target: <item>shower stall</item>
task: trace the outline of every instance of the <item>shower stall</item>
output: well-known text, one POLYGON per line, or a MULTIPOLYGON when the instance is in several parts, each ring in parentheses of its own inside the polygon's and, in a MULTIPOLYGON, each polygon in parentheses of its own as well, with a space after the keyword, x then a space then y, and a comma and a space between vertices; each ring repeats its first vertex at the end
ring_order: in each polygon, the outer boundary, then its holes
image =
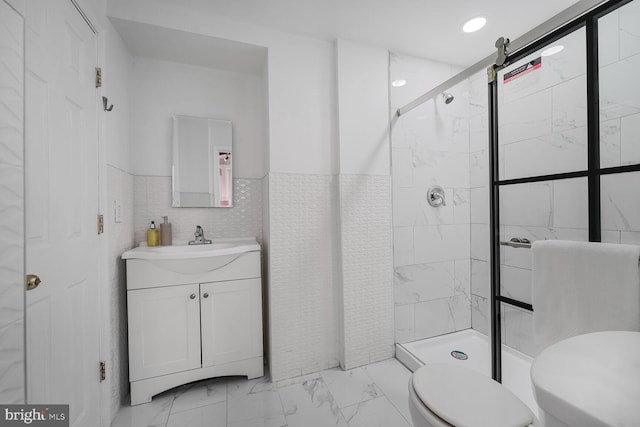
POLYGON ((411 368, 430 361, 464 363, 500 380, 535 410, 528 374, 531 359, 538 354, 532 322, 535 305, 531 298, 530 243, 542 239, 557 239, 640 244, 640 87, 635 76, 640 65, 640 0, 603 2, 578 2, 571 18, 559 17, 541 26, 545 33, 515 47, 503 66, 475 66, 463 71, 450 66, 393 54, 391 59, 390 78, 407 80, 407 86, 391 89, 392 108, 400 111, 393 124, 392 139, 395 322, 398 357, 411 368), (440 206, 432 206, 430 192, 437 186, 444 190, 440 206), (448 80, 452 85, 437 85, 446 73, 458 76, 448 80))

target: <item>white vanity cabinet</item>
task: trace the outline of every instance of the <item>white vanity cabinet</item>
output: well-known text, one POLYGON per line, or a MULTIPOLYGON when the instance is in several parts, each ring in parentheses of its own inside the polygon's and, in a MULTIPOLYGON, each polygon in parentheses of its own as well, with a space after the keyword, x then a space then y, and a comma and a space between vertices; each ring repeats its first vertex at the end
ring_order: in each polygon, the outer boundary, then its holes
POLYGON ((200 284, 200 313, 202 336, 202 366, 213 366, 262 356, 261 299, 261 284, 259 279, 240 280, 200 284))
POLYGON ((201 338, 199 296, 198 284, 185 285, 127 291, 129 339, 129 360, 130 382, 158 376, 197 368, 201 367, 201 338))
MULTIPOLYGON (((134 256, 146 256, 152 248, 137 248, 122 255, 127 261, 127 301, 129 337, 129 371, 132 405, 149 402, 153 395, 178 385, 201 379, 220 376, 239 375, 255 378, 263 376, 262 301, 259 250, 211 256, 173 259, 135 258, 134 256)), ((204 255, 203 250, 194 249, 198 255, 204 255)))

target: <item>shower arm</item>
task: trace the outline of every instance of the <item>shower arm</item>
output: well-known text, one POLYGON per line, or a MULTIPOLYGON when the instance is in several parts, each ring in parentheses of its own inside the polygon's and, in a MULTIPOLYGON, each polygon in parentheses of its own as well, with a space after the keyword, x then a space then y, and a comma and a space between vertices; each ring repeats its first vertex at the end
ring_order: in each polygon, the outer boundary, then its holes
MULTIPOLYGON (((609 0, 581 0, 518 38, 509 42, 509 53, 513 54, 529 45, 548 34, 557 28, 579 18, 609 0)), ((496 54, 491 54, 422 95, 397 110, 392 119, 392 126, 396 122, 398 118, 431 99, 448 90, 457 84, 492 65, 496 62, 496 54)))

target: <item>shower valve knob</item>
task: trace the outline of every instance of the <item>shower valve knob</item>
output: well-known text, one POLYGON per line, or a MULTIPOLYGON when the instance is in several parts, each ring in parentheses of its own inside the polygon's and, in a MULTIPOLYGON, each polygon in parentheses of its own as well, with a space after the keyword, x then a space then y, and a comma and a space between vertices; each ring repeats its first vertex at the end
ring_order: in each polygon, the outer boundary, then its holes
POLYGON ((445 195, 444 189, 440 186, 433 186, 428 189, 427 194, 427 200, 430 206, 435 207, 446 206, 445 195))

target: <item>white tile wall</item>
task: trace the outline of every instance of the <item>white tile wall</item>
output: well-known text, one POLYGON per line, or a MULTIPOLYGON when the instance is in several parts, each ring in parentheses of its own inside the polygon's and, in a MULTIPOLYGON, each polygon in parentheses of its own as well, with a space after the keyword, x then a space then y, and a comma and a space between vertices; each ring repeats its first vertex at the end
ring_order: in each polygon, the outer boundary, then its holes
POLYGON ((393 231, 394 253, 394 265, 397 266, 409 265, 414 263, 414 252, 413 231, 413 227, 398 227, 394 226, 393 231))
MULTIPOLYGON (((470 262, 470 224, 473 213, 472 206, 474 194, 470 192, 470 166, 469 154, 470 134, 474 133, 481 147, 486 124, 478 120, 470 122, 469 115, 470 110, 482 115, 482 109, 476 104, 481 101, 483 88, 478 79, 472 90, 469 82, 464 82, 449 91, 455 96, 454 102, 446 106, 438 96, 407 114, 396 123, 392 137, 393 216, 395 331, 395 340, 402 343, 471 327, 470 308, 471 267, 470 262), (433 185, 443 186, 446 196, 446 205, 435 208, 428 205, 426 198, 428 188, 433 185)), ((475 171, 478 181, 481 172, 475 171)))
POLYGON ((391 177, 378 175, 340 175, 341 291, 342 315, 342 368, 349 369, 392 357, 394 353, 393 304, 393 268, 392 245, 391 188, 391 177))
POLYGON ((601 208, 602 226, 603 230, 618 230, 628 232, 640 232, 640 199, 639 195, 640 183, 640 172, 634 172, 632 173, 606 175, 601 178, 601 208))
POLYGON ((489 303, 489 299, 477 295, 471 294, 471 306, 472 328, 486 335, 489 335, 490 326, 489 303))
POLYGON ((471 324, 470 295, 466 294, 448 298, 446 298, 423 302, 415 304, 415 339, 420 339, 432 337, 452 332, 470 328, 471 324))
POLYGON ((470 249, 470 229, 468 224, 457 224, 455 225, 427 226, 414 227, 414 261, 417 263, 440 262, 459 259, 468 258, 470 249))
POLYGON ((553 93, 552 89, 546 89, 535 93, 527 97, 525 102, 521 99, 505 106, 499 109, 500 134, 499 141, 503 145, 544 136, 552 133, 553 123, 553 93))
POLYGON ((455 296, 455 261, 447 261, 447 262, 407 265, 409 266, 399 266, 395 268, 394 293, 394 300, 397 305, 403 305, 455 296))
POLYGON ((626 58, 640 53, 640 4, 637 2, 631 2, 618 10, 619 16, 620 58, 626 58))
POLYGON ((640 113, 640 85, 628 84, 620 84, 633 81, 636 71, 640 65, 640 55, 634 55, 626 58, 601 68, 599 76, 600 88, 600 116, 601 120, 605 120, 640 113))
POLYGON ((489 290, 489 231, 488 227, 489 217, 489 165, 488 95, 487 78, 484 71, 471 78, 470 123, 470 153, 469 157, 471 210, 470 215, 470 289, 471 327, 487 335, 489 328, 488 304, 489 290))
POLYGON ((338 268, 337 243, 337 185, 335 177, 322 175, 269 173, 269 227, 270 239, 268 296, 270 308, 269 318, 270 326, 270 369, 273 381, 318 371, 338 365, 339 349, 339 322, 337 274, 338 268))
POLYGON ((24 358, 25 354, 24 343, 24 231, 24 137, 23 118, 24 94, 23 19, 4 2, 0 2, 0 219, 0 379, 0 403, 24 403, 25 393, 24 358))
POLYGON ((134 223, 136 244, 142 241, 146 241, 146 232, 152 219, 158 226, 162 221, 161 216, 168 216, 172 226, 173 244, 186 244, 189 240, 193 240, 193 235, 196 225, 200 225, 204 228, 206 238, 237 237, 256 237, 260 243, 262 239, 262 184, 260 179, 234 178, 234 206, 230 208, 171 208, 171 177, 136 176, 134 184, 134 210, 135 214, 134 223))

